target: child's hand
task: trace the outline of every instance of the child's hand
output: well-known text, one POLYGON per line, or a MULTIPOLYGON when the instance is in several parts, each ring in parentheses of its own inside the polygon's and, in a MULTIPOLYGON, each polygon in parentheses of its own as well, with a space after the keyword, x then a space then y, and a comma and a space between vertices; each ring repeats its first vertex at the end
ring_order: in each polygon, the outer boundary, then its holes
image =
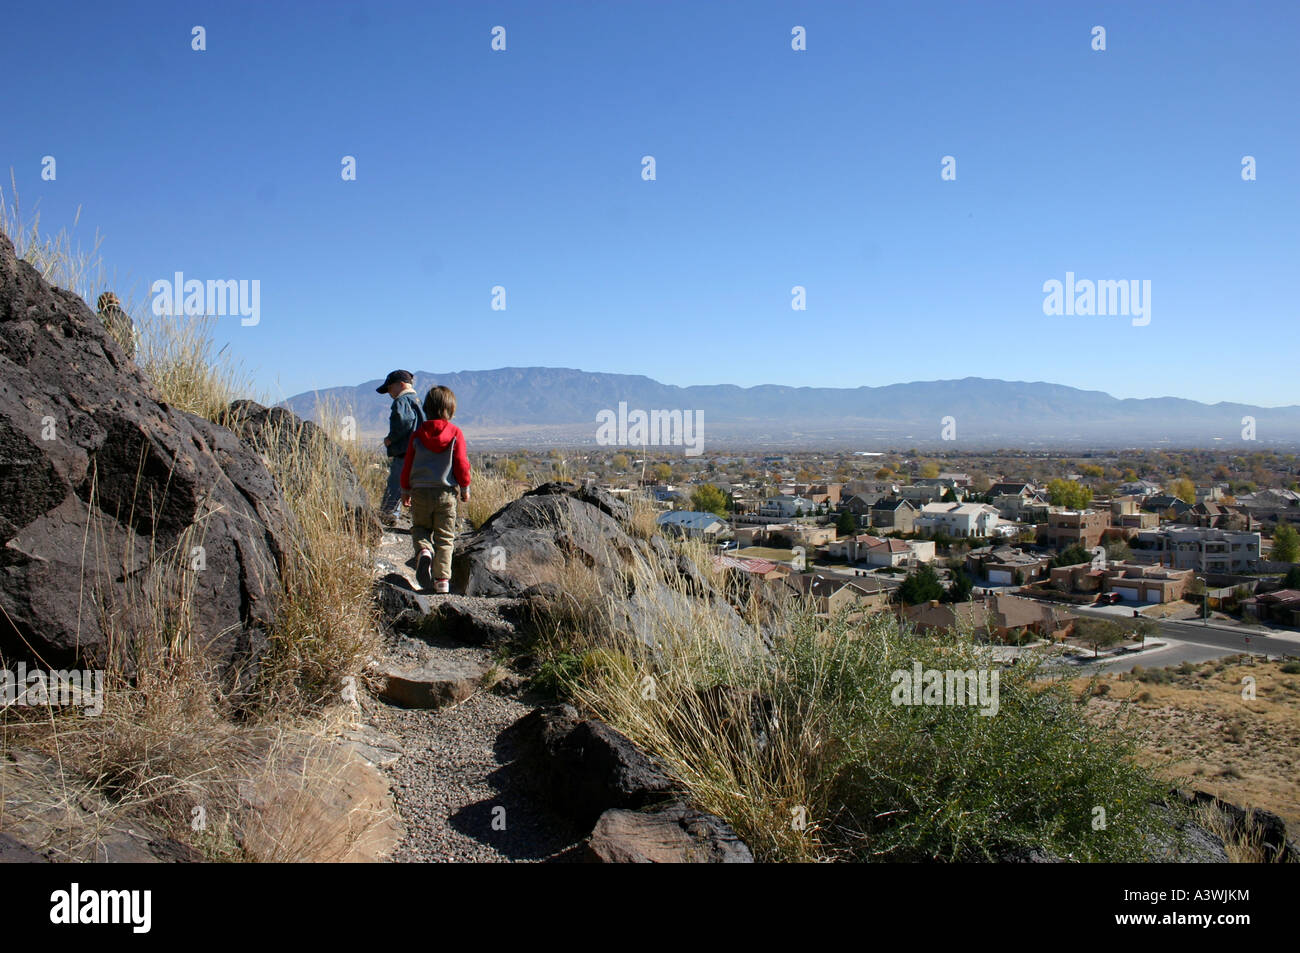
POLYGON ((401 499, 401 505, 409 507, 411 504, 411 498, 410 494, 404 494, 401 499))
POLYGON ((460 489, 459 497, 460 501, 464 502, 468 502, 470 498, 469 489, 466 487, 460 489))

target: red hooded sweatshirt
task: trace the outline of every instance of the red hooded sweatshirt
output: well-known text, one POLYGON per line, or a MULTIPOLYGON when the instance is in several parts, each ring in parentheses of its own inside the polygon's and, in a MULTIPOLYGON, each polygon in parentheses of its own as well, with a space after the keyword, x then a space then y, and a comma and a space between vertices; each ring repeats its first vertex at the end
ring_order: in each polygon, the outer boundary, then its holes
POLYGON ((446 420, 427 420, 419 425, 410 439, 405 457, 400 483, 402 490, 409 491, 412 487, 412 473, 415 468, 418 484, 440 486, 453 485, 468 489, 471 479, 471 471, 464 434, 459 427, 446 420), (417 456, 421 462, 416 465, 417 456), (432 484, 428 482, 432 474, 432 484))

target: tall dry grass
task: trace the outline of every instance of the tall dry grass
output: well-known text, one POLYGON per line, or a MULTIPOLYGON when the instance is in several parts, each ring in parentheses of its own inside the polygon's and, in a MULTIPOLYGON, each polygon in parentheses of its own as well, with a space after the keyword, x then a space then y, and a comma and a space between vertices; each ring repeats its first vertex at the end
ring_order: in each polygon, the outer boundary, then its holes
POLYGON ((494 514, 514 500, 519 498, 528 489, 528 484, 511 478, 496 469, 480 468, 473 471, 471 483, 470 501, 464 505, 464 513, 473 528, 478 529, 494 514))

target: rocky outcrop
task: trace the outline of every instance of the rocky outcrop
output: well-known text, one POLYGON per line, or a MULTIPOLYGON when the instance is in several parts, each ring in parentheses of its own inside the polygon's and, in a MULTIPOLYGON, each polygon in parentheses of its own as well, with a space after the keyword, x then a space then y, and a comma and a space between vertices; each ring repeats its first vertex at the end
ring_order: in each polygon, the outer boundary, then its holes
POLYGON ((382 532, 379 517, 349 458, 321 427, 296 415, 283 407, 267 407, 250 400, 239 400, 230 404, 225 422, 242 440, 258 453, 273 453, 282 461, 293 461, 296 465, 282 468, 281 480, 318 480, 322 469, 328 472, 329 483, 335 487, 355 530, 372 543, 378 541, 382 532))
POLYGON ((476 531, 458 543, 453 562, 452 591, 466 595, 524 597, 552 615, 561 616, 599 609, 601 626, 636 637, 649 646, 655 646, 662 631, 691 631, 703 612, 715 613, 720 630, 734 630, 737 640, 745 638, 740 617, 688 557, 678 554, 657 534, 646 540, 633 531, 631 508, 602 489, 577 486, 571 483, 549 483, 530 491, 497 512, 476 531))
POLYGON ((639 809, 669 799, 677 787, 661 766, 619 732, 600 721, 582 718, 571 705, 560 705, 536 709, 509 729, 519 745, 524 766, 540 794, 556 809, 584 825, 592 825, 608 808, 639 809))
POLYGON ((613 809, 603 813, 583 846, 584 861, 600 863, 752 863, 754 859, 748 847, 730 826, 718 817, 695 810, 684 802, 676 801, 649 811, 641 812, 613 809))
POLYGON ((5 487, 0 499, 0 653, 59 667, 104 658, 114 635, 143 633, 162 606, 191 605, 193 637, 228 668, 251 662, 259 654, 280 593, 279 573, 293 525, 279 489, 262 461, 229 430, 162 404, 151 385, 78 296, 47 285, 29 265, 16 259, 11 241, 0 235, 0 483, 5 487))

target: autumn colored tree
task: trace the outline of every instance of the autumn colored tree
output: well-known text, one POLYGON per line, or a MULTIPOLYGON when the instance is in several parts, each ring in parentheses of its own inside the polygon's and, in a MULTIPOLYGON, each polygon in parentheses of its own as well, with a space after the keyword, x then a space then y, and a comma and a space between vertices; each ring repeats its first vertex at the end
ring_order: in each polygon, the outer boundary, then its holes
POLYGON ((1049 481, 1047 487, 1051 504, 1069 509, 1078 510, 1085 509, 1092 500, 1092 493, 1090 489, 1074 481, 1057 478, 1049 481))
POLYGON ((691 505, 693 510, 700 512, 708 512, 725 517, 727 512, 727 496, 721 489, 712 484, 704 484, 693 491, 691 495, 691 505))

